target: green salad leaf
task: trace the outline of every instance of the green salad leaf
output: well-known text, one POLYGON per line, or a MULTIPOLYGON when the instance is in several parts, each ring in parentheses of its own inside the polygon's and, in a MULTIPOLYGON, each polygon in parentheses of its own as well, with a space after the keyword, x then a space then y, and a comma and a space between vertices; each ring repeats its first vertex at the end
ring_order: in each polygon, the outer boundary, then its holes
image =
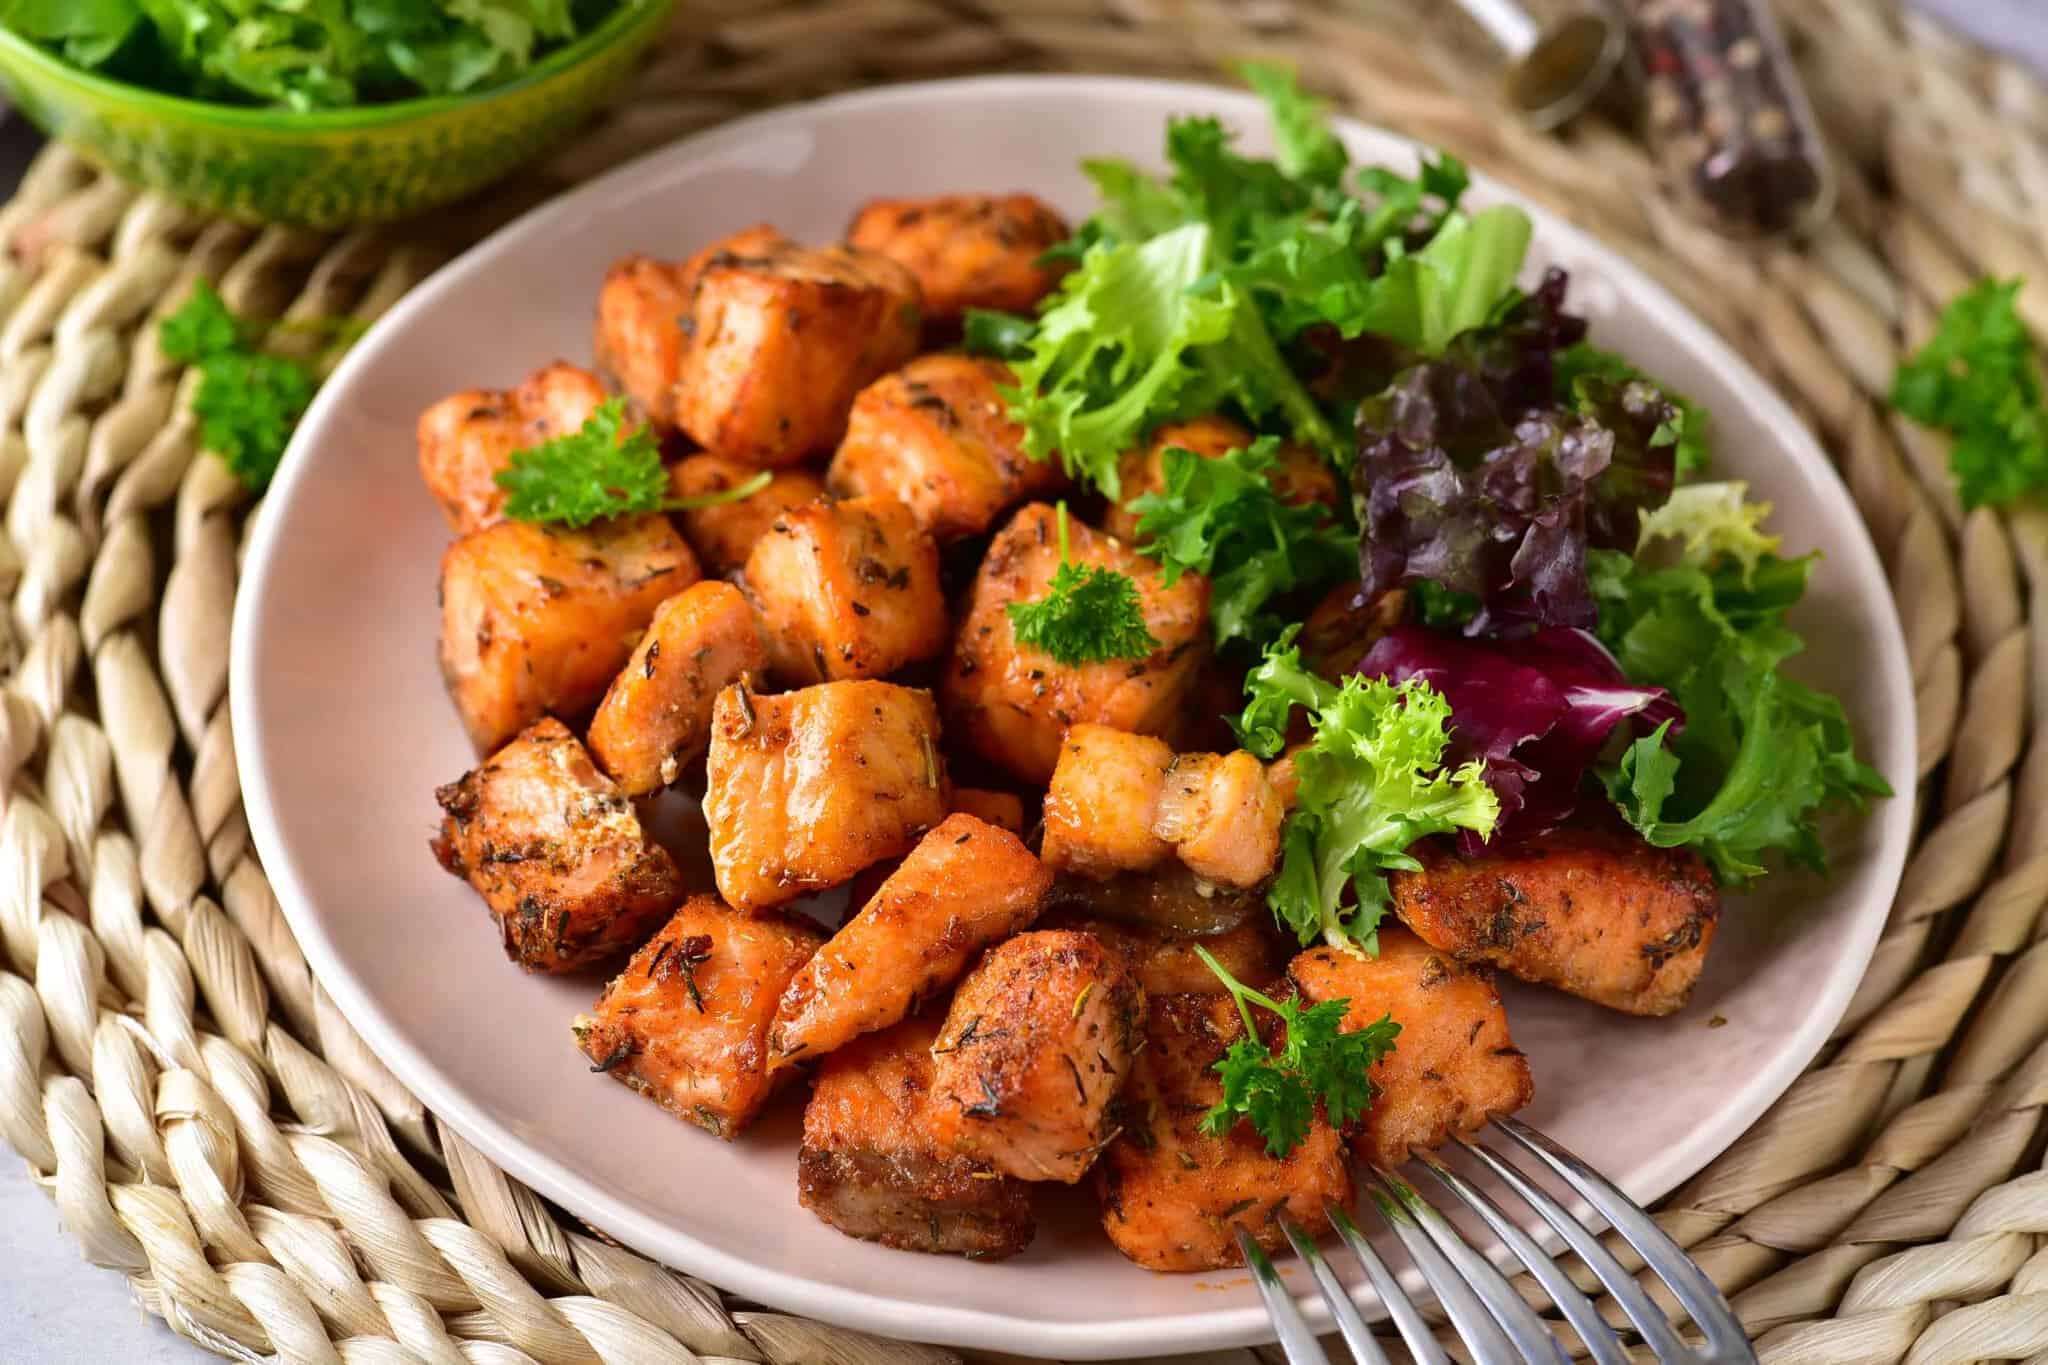
MULTIPOLYGON (((1884 778, 1856 757, 1854 738, 1839 700, 1793 681, 1779 667, 1804 646, 1783 618, 1803 593, 1815 556, 1788 559, 1747 544, 1741 552, 1707 551, 1705 543, 1677 565, 1659 567, 1618 551, 1594 550, 1589 567, 1600 615, 1598 633, 1633 682, 1667 688, 1686 715, 1682 730, 1665 727, 1636 741, 1599 775, 1622 815, 1655 846, 1695 848, 1725 883, 1739 884, 1763 873, 1765 855, 1776 852, 1819 872, 1826 869, 1817 823, 1823 810, 1892 793, 1884 778)), ((1750 532, 1759 518, 1744 516, 1750 532)))
POLYGON ((1199 944, 1194 951, 1233 997, 1247 1030, 1212 1067, 1222 1077, 1222 1097, 1198 1120, 1203 1133, 1220 1137, 1242 1120, 1265 1140, 1270 1156, 1287 1157, 1307 1136, 1320 1101, 1330 1124, 1340 1126, 1354 1121, 1370 1107, 1378 1091, 1369 1074, 1372 1067, 1394 1049, 1401 1026, 1384 1013, 1378 1021, 1353 1031, 1343 1027, 1350 1008, 1349 999, 1329 999, 1305 1008, 1297 997, 1277 999, 1241 983, 1199 944), (1263 1041, 1252 1006, 1276 1015, 1284 1031, 1278 1048, 1269 1048, 1263 1041))
POLYGON ((1740 566, 1745 582, 1753 578, 1759 561, 1779 550, 1781 539, 1760 529, 1772 510, 1770 504, 1747 500, 1747 485, 1739 480, 1686 485, 1675 488, 1663 506, 1642 514, 1639 523, 1638 556, 1651 549, 1655 541, 1666 540, 1678 542, 1680 562, 1704 570, 1725 556, 1740 566))
POLYGON ((1964 505, 2007 504, 2028 493, 2048 489, 2048 408, 2044 408, 2040 367, 2031 338, 2014 305, 2022 282, 1984 279, 1945 306, 1935 335, 1896 370, 1891 392, 1892 405, 1919 422, 1953 436, 1949 463, 1964 505))
POLYGON ((1452 718, 1448 701, 1420 677, 1397 684, 1351 675, 1336 685, 1304 669, 1290 627, 1246 679, 1247 706, 1235 725, 1242 744, 1261 758, 1272 758, 1283 748, 1292 710, 1303 707, 1312 723, 1311 739, 1292 754, 1298 781, 1296 805, 1284 828, 1281 867, 1267 897, 1277 920, 1306 944, 1318 938, 1347 951, 1377 952, 1377 927, 1390 901, 1385 872, 1422 866, 1405 851, 1420 838, 1461 830, 1489 835, 1499 815, 1499 799, 1484 778, 1484 763, 1476 759, 1451 770, 1442 766, 1452 718), (1344 908, 1347 889, 1356 903, 1344 908))
POLYGON ((1283 501, 1272 481, 1279 458, 1280 439, 1268 436, 1214 459, 1177 446, 1162 452, 1163 486, 1133 499, 1127 507, 1138 516, 1139 551, 1159 560, 1169 587, 1185 571, 1211 578, 1211 626, 1218 645, 1237 639, 1263 641, 1281 629, 1277 617, 1265 608, 1276 597, 1301 589, 1327 586, 1354 572, 1357 537, 1320 503, 1296 505, 1283 501))

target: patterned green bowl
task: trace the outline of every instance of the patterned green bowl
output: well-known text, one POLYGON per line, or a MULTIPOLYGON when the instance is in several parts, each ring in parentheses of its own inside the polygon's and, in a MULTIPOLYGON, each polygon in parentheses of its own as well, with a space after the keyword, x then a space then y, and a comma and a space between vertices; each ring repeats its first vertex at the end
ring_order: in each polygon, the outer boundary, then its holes
POLYGON ((225 105, 171 96, 87 73, 0 27, 0 81, 17 107, 49 133, 136 183, 168 193, 215 215, 332 228, 403 218, 463 197, 495 181, 574 130, 626 76, 664 24, 676 0, 628 0, 599 27, 543 58, 513 81, 470 95, 426 98, 307 113, 225 105))

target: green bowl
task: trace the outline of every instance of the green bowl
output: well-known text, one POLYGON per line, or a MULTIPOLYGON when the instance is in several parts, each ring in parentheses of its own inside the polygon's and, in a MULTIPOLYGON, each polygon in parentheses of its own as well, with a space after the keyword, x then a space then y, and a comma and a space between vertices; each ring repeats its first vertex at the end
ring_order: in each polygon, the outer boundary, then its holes
POLYGON ((307 113, 213 103, 164 94, 87 73, 0 27, 0 81, 15 104, 41 128, 133 182, 165 192, 210 213, 245 220, 334 228, 403 218, 463 197, 499 179, 576 129, 626 76, 663 26, 676 0, 628 0, 599 27, 544 57, 515 80, 473 94, 426 98, 307 113))

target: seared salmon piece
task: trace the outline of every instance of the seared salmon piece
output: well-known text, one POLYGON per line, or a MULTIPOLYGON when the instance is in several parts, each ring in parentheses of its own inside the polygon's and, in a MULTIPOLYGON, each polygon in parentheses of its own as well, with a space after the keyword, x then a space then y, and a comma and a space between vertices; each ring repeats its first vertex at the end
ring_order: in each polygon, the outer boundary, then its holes
POLYGON ((1366 958, 1323 946, 1300 954, 1287 967, 1288 980, 1298 994, 1310 1002, 1347 999, 1346 1030, 1362 1029, 1389 1015, 1401 1028, 1395 1047, 1370 1070, 1377 1092, 1372 1105, 1346 1135, 1355 1157, 1386 1170, 1399 1166, 1413 1151, 1437 1148, 1457 1135, 1478 1130, 1492 1117, 1516 1112, 1534 1096, 1528 1060, 1513 1044, 1504 1010, 1489 969, 1460 962, 1401 929, 1384 925, 1379 932, 1379 956, 1366 958))
POLYGON ((786 511, 775 518, 747 561, 744 584, 759 608, 773 671, 780 680, 796 685, 840 679, 878 677, 944 652, 948 637, 948 620, 936 546, 902 503, 881 496, 833 502, 819 501, 786 511))
POLYGON ((1023 451, 1024 429, 1008 417, 1009 404, 1000 391, 1016 384, 1010 369, 997 360, 948 353, 924 355, 870 385, 855 399, 845 434, 827 472, 826 484, 837 496, 889 496, 905 503, 919 523, 943 544, 985 532, 1008 510, 1028 498, 1056 493, 1068 483, 1058 459, 1034 460, 1023 451))
POLYGON ((1065 731, 1075 724, 1094 723, 1139 734, 1162 735, 1177 722, 1207 649, 1209 585, 1200 575, 1184 574, 1168 588, 1156 563, 1076 521, 1069 528, 1071 558, 1076 564, 1105 566, 1134 578, 1146 626, 1159 645, 1148 658, 1069 666, 1017 641, 1006 608, 1012 602, 1041 600, 1061 562, 1055 508, 1036 502, 1021 509, 994 538, 980 566, 941 689, 949 729, 976 752, 1029 783, 1043 784, 1053 776, 1065 731))
POLYGON ((1279 794, 1268 783, 1264 766, 1249 751, 1237 750, 1227 754, 1182 754, 1168 774, 1153 817, 1153 831, 1173 846, 1177 857, 1201 878, 1212 883, 1248 888, 1261 884, 1273 873, 1279 856, 1281 828, 1285 813, 1279 794))
POLYGON ((675 390, 689 337, 692 292, 705 263, 719 253, 743 257, 786 241, 778 231, 762 223, 705 248, 685 262, 667 262, 634 253, 609 268, 599 292, 593 351, 600 371, 609 376, 642 415, 663 429, 675 426, 675 390))
POLYGON ((1236 1006, 1227 994, 1156 996, 1149 1001, 1144 1045, 1135 1059, 1123 1103, 1123 1130, 1103 1153, 1094 1170, 1103 1226, 1116 1249, 1141 1266, 1158 1271, 1198 1271, 1242 1265, 1234 1231, 1241 1225, 1269 1252, 1286 1245, 1278 1221, 1289 1216, 1313 1237, 1329 1230, 1325 1201, 1348 1205, 1352 1190, 1342 1139, 1318 1114, 1303 1142, 1284 1158, 1270 1157, 1263 1139, 1242 1122, 1218 1138, 1200 1132, 1200 1118, 1221 1096, 1221 1081, 1212 1067, 1246 1031, 1236 1006))
POLYGON ((517 452, 579 429, 607 397, 603 384, 588 371, 560 360, 536 371, 513 390, 473 389, 454 394, 427 408, 416 426, 421 474, 456 535, 465 535, 501 520, 506 493, 494 480, 517 452))
MULTIPOLYGON (((1146 445, 1124 454, 1119 462, 1120 502, 1114 502, 1104 511, 1103 529, 1133 547, 1149 538, 1138 533, 1139 516, 1129 505, 1143 495, 1165 490, 1165 450, 1177 446, 1206 459, 1215 459, 1250 446, 1256 438, 1249 430, 1225 416, 1210 415, 1158 427, 1146 445)), ((1294 506, 1317 502, 1336 509, 1340 495, 1338 480, 1328 461, 1315 451, 1290 442, 1282 444, 1269 478, 1280 501, 1294 506)))
POLYGON ((968 307, 1029 313, 1063 273, 1060 267, 1038 264, 1045 251, 1071 235, 1067 223, 1044 202, 1029 194, 962 193, 915 199, 877 199, 864 204, 848 226, 847 240, 853 245, 886 255, 908 267, 919 283, 927 320, 948 336, 968 307))
POLYGON ((577 1044, 594 1066, 678 1116, 728 1140, 741 1131, 767 1102, 777 1082, 764 1068, 766 1033, 779 993, 823 939, 807 924, 778 915, 752 917, 733 911, 711 896, 692 896, 604 989, 591 1014, 573 1022, 577 1044))
POLYGON ((465 536, 450 545, 442 558, 440 663, 448 689, 478 753, 490 753, 545 713, 574 721, 588 715, 629 657, 660 602, 695 583, 701 575, 691 550, 664 516, 648 515, 592 524, 581 530, 504 521, 465 536))
MULTIPOLYGON (((777 469, 759 491, 739 500, 677 510, 674 515, 687 539, 710 573, 722 575, 743 568, 755 545, 764 538, 777 517, 825 496, 823 481, 806 469, 777 469)), ((713 453, 700 452, 680 459, 670 470, 672 491, 678 499, 694 498, 739 487, 761 471, 713 453)))
POLYGON ((737 908, 756 910, 784 903, 806 893, 841 884, 866 867, 908 853, 946 814, 948 799, 934 706, 929 692, 876 681, 846 681, 775 695, 760 695, 741 685, 727 687, 714 699, 703 805, 716 881, 722 897, 737 908))
POLYGON ((1090 724, 1076 724, 1066 734, 1045 801, 1044 858, 1055 871, 1098 877, 1148 869, 1174 855, 1207 882, 1249 888, 1270 877, 1278 857, 1284 808, 1261 763, 1249 753, 1174 755, 1163 741, 1090 724))
POLYGON ((737 589, 724 582, 700 582, 663 601, 630 658, 602 699, 589 729, 589 744, 598 761, 629 796, 644 796, 674 782, 682 768, 701 756, 708 745, 713 699, 725 686, 740 682, 754 683, 766 673, 767 657, 752 608, 737 589))
POLYGON ((1143 997, 1127 960, 1092 934, 1054 930, 1023 933, 993 946, 960 984, 935 1048, 933 1125, 941 1141, 1018 1179, 1075 1183, 1083 1176, 1114 1129, 1109 1107, 1125 1081, 1142 1021, 1143 997))
POLYGON ((622 953, 641 941, 683 895, 681 880, 669 853, 646 837, 631 803, 593 764, 580 741, 551 716, 537 722, 479 766, 435 792, 445 817, 432 847, 444 869, 471 882, 497 919, 508 957, 531 972, 565 972, 622 953))
POLYGON ((1568 828, 1469 858, 1448 846, 1418 846, 1424 870, 1391 874, 1395 911, 1426 943, 1463 960, 1491 963, 1524 980, 1549 985, 1626 1013, 1656 1017, 1682 1008, 1702 970, 1718 919, 1719 895, 1711 873, 1692 852, 1654 848, 1633 831, 1605 824, 1568 828))
POLYGON ((1154 820, 1176 756, 1162 739, 1082 722, 1066 732, 1044 801, 1043 859, 1054 872, 1099 878, 1150 869, 1173 855, 1172 846, 1154 831, 1154 820))
POLYGON ((1037 915, 1051 876, 1016 836, 964 814, 953 814, 930 830, 860 911, 846 922, 783 993, 772 1034, 771 1069, 805 1062, 832 1051, 857 1036, 889 1027, 959 980, 977 951, 1024 928, 1037 915))
MULTIPOLYGON (((1355 580, 1332 587, 1310 612, 1298 637, 1304 665, 1324 678, 1336 680, 1352 672, 1377 640, 1404 619, 1407 603, 1406 589, 1390 589, 1368 604, 1356 601, 1361 585, 1355 580)), ((1297 738, 1307 738, 1307 722, 1296 714, 1297 738)))
POLYGON ((779 236, 760 235, 711 251, 689 264, 688 297, 674 398, 675 423, 705 449, 754 466, 781 468, 829 450, 841 437, 854 396, 874 379, 909 360, 917 349, 921 322, 919 288, 910 271, 890 258, 853 246, 804 247, 779 236))
POLYGON ((1022 798, 1009 792, 963 787, 956 787, 953 792, 952 811, 965 813, 1021 836, 1025 830, 1025 810, 1022 798))
POLYGON ((842 1233, 899 1249, 994 1260, 1014 1255, 1029 1244, 1037 1230, 1027 1186, 939 1142, 932 1121, 938 1103, 933 1092, 933 1047, 938 1038, 940 1016, 929 1011, 847 1044, 821 1063, 805 1113, 798 1162, 799 1202, 842 1233))

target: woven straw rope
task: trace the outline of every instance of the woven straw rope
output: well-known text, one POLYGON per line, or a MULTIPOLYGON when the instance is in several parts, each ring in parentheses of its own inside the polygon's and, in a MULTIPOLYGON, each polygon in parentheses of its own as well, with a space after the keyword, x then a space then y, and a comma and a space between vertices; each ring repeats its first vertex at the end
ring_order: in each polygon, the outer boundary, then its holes
POLYGON ((123 1271, 147 1309, 223 1356, 301 1361, 756 1361, 915 1365, 949 1356, 727 1303, 717 1291, 583 1233, 436 1122, 363 1047, 311 977, 248 844, 225 706, 227 628, 248 501, 196 439, 180 374, 156 349, 153 321, 206 275, 239 312, 373 319, 453 248, 562 185, 742 110, 856 84, 993 69, 1092 69, 1207 76, 1233 56, 1283 57, 1358 114, 1454 150, 1621 247, 1766 368, 1826 439, 1891 570, 1919 702, 1922 830, 1870 973, 1828 1050, 1751 1132, 1670 1200, 1658 1216, 1726 1288, 1769 1363, 2048 1359, 2048 1185, 2037 1132, 2048 1089, 2048 745, 2034 739, 2048 652, 2029 605, 2048 568, 2048 514, 1960 511, 1939 439, 1888 418, 1881 399, 1897 355, 1926 335, 1936 306, 1979 273, 2026 274, 2029 325, 2048 338, 2048 96, 2026 75, 1866 0, 1791 0, 1780 6, 1843 165, 1838 217, 1805 248, 1735 249, 1683 218, 1634 144, 1600 127, 1545 141, 1489 113, 1485 45, 1408 0, 1338 6, 1301 0, 1014 0, 971 8, 929 0, 779 5, 691 0, 630 100, 582 142, 490 204, 407 229, 331 236, 212 223, 103 177, 60 148, 43 154, 0 218, 0 593, 0 783, 0 1137, 27 1161, 91 1262, 123 1271))

